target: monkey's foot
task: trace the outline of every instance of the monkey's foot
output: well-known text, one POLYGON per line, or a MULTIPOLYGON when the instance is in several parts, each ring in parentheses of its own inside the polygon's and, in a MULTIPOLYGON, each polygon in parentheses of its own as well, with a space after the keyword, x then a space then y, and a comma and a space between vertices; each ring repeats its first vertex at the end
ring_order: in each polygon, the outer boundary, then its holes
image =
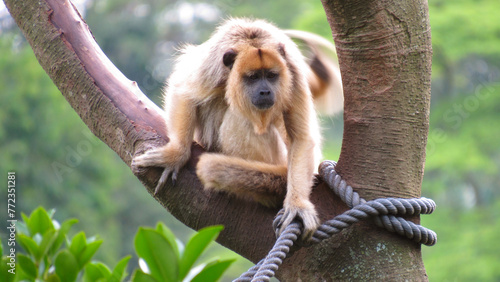
POLYGON ((310 239, 316 230, 319 225, 319 221, 316 212, 312 203, 308 202, 308 206, 301 208, 296 206, 286 205, 285 202, 284 213, 279 222, 277 226, 277 235, 279 236, 291 222, 297 219, 302 222, 303 228, 302 239, 306 241, 310 239))
POLYGON ((134 171, 141 167, 163 167, 164 170, 155 188, 154 194, 157 195, 162 189, 165 185, 169 177, 171 176, 173 185, 175 185, 180 168, 183 167, 186 162, 189 158, 189 154, 184 153, 184 154, 175 153, 169 148, 172 146, 166 146, 154 149, 148 151, 144 154, 136 157, 132 160, 131 166, 134 171))

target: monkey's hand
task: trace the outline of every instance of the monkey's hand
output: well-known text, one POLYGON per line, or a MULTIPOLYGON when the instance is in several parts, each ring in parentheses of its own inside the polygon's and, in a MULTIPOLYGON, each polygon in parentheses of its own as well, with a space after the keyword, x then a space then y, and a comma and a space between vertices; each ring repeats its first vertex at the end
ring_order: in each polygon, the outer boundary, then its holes
POLYGON ((290 201, 287 196, 284 203, 284 213, 278 225, 278 235, 280 235, 291 222, 296 219, 300 220, 303 224, 303 228, 302 239, 306 241, 310 239, 316 230, 319 224, 319 221, 313 204, 308 200, 303 200, 299 202, 295 201, 295 202, 290 201))
POLYGON ((135 157, 132 161, 131 165, 134 169, 140 167, 163 167, 164 170, 155 189, 155 195, 157 195, 165 185, 168 178, 172 174, 172 181, 174 185, 179 171, 186 163, 189 159, 191 154, 190 147, 182 146, 173 142, 169 142, 167 145, 147 151, 145 154, 135 157))

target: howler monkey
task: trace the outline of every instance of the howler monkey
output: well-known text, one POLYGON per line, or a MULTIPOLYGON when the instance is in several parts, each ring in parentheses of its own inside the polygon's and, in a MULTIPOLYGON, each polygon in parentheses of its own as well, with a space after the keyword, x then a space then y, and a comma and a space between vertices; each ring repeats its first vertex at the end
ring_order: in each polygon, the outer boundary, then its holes
MULTIPOLYGON (((165 146, 151 150, 133 160, 133 165, 139 167, 157 166, 165 168, 156 188, 157 193, 171 174, 174 182, 178 172, 190 157, 192 140, 196 141, 206 149, 207 153, 202 154, 197 165, 197 174, 206 189, 226 192, 270 206, 284 205, 285 212, 282 223, 282 229, 297 217, 303 222, 306 238, 316 230, 318 221, 315 209, 309 198, 313 183, 314 171, 321 158, 320 143, 320 131, 313 103, 310 84, 315 73, 313 65, 307 63, 297 46, 283 31, 263 20, 229 19, 220 26, 207 42, 197 46, 189 45, 184 47, 167 84, 165 95, 165 117, 170 141, 165 146)), ((317 75, 315 82, 330 82, 317 75)))

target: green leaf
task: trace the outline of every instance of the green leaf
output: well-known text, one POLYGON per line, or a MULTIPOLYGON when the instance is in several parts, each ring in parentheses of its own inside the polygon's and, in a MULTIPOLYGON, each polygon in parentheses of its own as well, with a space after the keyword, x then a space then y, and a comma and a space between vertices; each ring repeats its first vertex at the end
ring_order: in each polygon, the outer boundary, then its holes
POLYGON ((56 257, 54 265, 55 265, 55 271, 61 280, 66 282, 75 281, 79 271, 78 263, 74 255, 68 250, 65 249, 58 253, 56 257))
POLYGON ((159 222, 156 227, 156 230, 162 234, 169 242, 173 248, 178 258, 180 259, 180 252, 178 246, 176 237, 172 231, 164 224, 160 222, 159 222))
POLYGON ((91 243, 87 244, 84 250, 77 258, 77 260, 79 264, 80 269, 84 267, 85 264, 87 264, 97 251, 103 241, 102 240, 98 240, 91 243))
POLYGON ((18 234, 22 234, 30 236, 30 233, 28 229, 27 225, 25 221, 18 221, 16 227, 16 233, 18 234))
MULTIPOLYGON (((47 211, 46 212, 51 219, 52 219, 56 211, 55 209, 51 209, 47 211)), ((41 208, 45 210, 42 206, 41 208)))
POLYGON ((73 225, 79 221, 76 219, 70 219, 62 223, 58 231, 57 232, 57 236, 51 247, 48 252, 48 256, 53 256, 58 250, 61 246, 65 239, 67 234, 73 225))
POLYGON ((73 255, 76 259, 78 263, 79 269, 82 269, 90 260, 99 248, 103 241, 101 240, 96 240, 92 242, 87 244, 87 240, 84 232, 81 232, 76 235, 73 238, 70 245, 69 250, 73 255))
POLYGON ((132 282, 159 282, 154 277, 141 271, 142 270, 137 269, 134 273, 132 278, 132 282))
POLYGON ((87 244, 86 241, 86 237, 84 232, 82 231, 75 235, 72 239, 69 248, 68 248, 75 258, 78 258, 84 250, 87 244))
POLYGON ((43 207, 39 207, 34 211, 33 211, 29 217, 28 221, 26 222, 31 236, 35 235, 36 233, 43 234, 50 230, 55 230, 51 218, 47 212, 43 207))
POLYGON ((186 245, 183 255, 181 259, 179 274, 180 280, 184 279, 195 262, 210 243, 216 239, 219 234, 223 229, 223 225, 213 226, 204 228, 200 230, 190 239, 186 245))
POLYGON ((227 260, 219 260, 208 263, 199 274, 194 277, 191 281, 192 282, 201 282, 214 281, 218 281, 222 275, 226 270, 236 259, 229 259, 227 260))
POLYGON ((117 282, 121 281, 127 276, 126 269, 128 263, 131 258, 131 256, 127 256, 118 262, 118 263, 115 267, 109 279, 110 282, 117 282))
POLYGON ((38 271, 36 266, 35 264, 29 257, 22 254, 17 254, 18 265, 29 279, 34 280, 36 279, 38 275, 38 271))
POLYGON ((99 269, 101 272, 106 274, 106 277, 109 277, 111 274, 111 270, 103 263, 98 263, 96 264, 99 269))
POLYGON ((135 238, 135 248, 138 255, 141 258, 146 262, 152 276, 159 281, 178 281, 178 260, 174 249, 168 240, 164 236, 163 234, 155 230, 140 227, 135 238))
POLYGON ((31 237, 35 242, 37 245, 38 246, 40 245, 43 239, 42 234, 38 233, 37 233, 32 236, 31 237))
POLYGON ((48 252, 57 237, 57 232, 54 230, 49 230, 42 235, 42 240, 39 245, 38 249, 38 253, 36 257, 37 262, 39 262, 48 252))
POLYGON ((85 282, 94 282, 103 279, 105 280, 110 279, 111 273, 111 272, 107 266, 102 263, 98 262, 94 263, 90 263, 85 266, 85 269, 84 274, 82 280, 85 282))
POLYGON ((5 282, 9 282, 14 281, 14 279, 16 276, 16 274, 8 271, 14 271, 9 264, 11 259, 6 256, 3 257, 1 257, 0 261, 1 265, 0 266, 0 270, 3 275, 0 275, 0 281, 5 282))
POLYGON ((44 282, 61 282, 60 278, 59 277, 56 273, 52 273, 50 274, 45 278, 44 282))
POLYGON ((37 257, 38 252, 38 246, 36 242, 30 237, 24 234, 18 234, 17 237, 17 239, 22 248, 29 254, 33 256, 33 257, 37 257))
POLYGON ((21 214, 23 221, 26 225, 26 227, 29 221, 29 218, 26 214, 22 212, 21 214))

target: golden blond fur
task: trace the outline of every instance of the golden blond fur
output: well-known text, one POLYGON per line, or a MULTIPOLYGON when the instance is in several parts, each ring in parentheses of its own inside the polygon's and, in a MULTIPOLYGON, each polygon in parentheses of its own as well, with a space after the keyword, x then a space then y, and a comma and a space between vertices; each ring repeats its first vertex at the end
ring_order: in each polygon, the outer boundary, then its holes
POLYGON ((206 189, 226 192, 237 196, 254 200, 266 205, 276 206, 283 203, 285 210, 283 228, 298 216, 303 221, 305 229, 305 236, 310 236, 318 224, 316 212, 309 198, 313 183, 313 174, 321 157, 320 144, 320 133, 307 76, 311 70, 296 45, 284 32, 265 20, 229 19, 220 26, 208 41, 198 46, 188 45, 184 47, 168 83, 165 95, 165 117, 170 141, 166 146, 152 150, 134 159, 133 166, 158 166, 166 168, 158 184, 156 192, 163 186, 169 175, 175 180, 178 170, 189 160, 191 143, 194 139, 209 152, 201 156, 197 166, 197 174, 206 189), (265 90, 256 95, 257 103, 250 98, 253 94, 250 80, 262 72, 265 76, 265 90), (260 97, 271 92, 271 98, 260 97))

